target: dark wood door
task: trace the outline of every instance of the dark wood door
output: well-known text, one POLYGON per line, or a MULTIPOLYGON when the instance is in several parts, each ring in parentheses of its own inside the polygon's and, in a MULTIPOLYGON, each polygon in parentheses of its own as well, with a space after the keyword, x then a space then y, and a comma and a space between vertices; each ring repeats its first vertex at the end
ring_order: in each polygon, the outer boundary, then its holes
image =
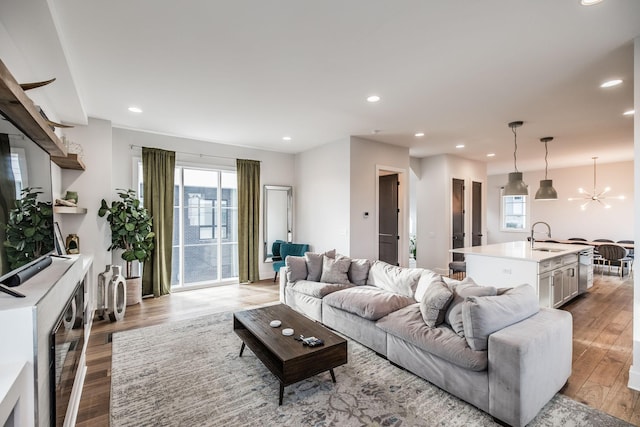
POLYGON ((472 225, 472 246, 480 246, 482 243, 482 236, 483 238, 482 229, 482 183, 473 181, 472 184, 472 219, 471 217, 472 225))
POLYGON ((379 259, 393 265, 398 265, 398 215, 399 211, 398 206, 398 174, 392 174, 379 177, 379 259))
MULTIPOLYGON (((454 178, 452 181, 452 248, 455 249, 464 247, 464 239, 465 235, 464 228, 464 180, 454 178)), ((464 255, 453 253, 453 261, 460 261, 464 260, 464 255)))

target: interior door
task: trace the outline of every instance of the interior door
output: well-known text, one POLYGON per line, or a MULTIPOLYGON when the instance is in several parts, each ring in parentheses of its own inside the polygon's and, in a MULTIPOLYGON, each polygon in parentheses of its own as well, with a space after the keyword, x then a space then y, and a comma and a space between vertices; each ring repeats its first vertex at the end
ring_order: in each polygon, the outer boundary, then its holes
POLYGON ((482 243, 482 198, 481 200, 482 192, 482 183, 473 181, 472 184, 472 219, 471 217, 472 225, 471 223, 472 231, 472 246, 480 246, 482 243))
MULTIPOLYGON (((464 239, 465 235, 464 230, 464 180, 453 178, 452 183, 452 248, 455 249, 464 247, 464 239)), ((461 254, 453 253, 453 261, 463 261, 465 255, 461 254)))
POLYGON ((398 265, 398 217, 399 213, 398 204, 398 174, 391 174, 389 175, 379 176, 379 259, 393 265, 398 265))

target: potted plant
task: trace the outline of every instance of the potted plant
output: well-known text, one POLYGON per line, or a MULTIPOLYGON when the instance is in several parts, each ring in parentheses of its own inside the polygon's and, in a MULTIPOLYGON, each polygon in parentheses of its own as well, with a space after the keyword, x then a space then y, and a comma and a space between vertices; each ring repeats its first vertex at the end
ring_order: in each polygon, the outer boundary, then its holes
POLYGON ((148 260, 154 247, 154 238, 155 234, 152 230, 152 222, 151 218, 133 190, 116 189, 120 199, 112 202, 110 207, 103 198, 98 214, 100 218, 105 216, 111 228, 112 239, 108 250, 119 249, 123 250, 121 257, 126 261, 125 277, 127 284, 127 305, 132 305, 140 302, 142 294, 141 276, 132 277, 132 266, 134 261, 142 262, 148 260))
POLYGON ((21 198, 15 201, 15 208, 10 211, 9 220, 6 225, 6 240, 2 243, 6 249, 7 259, 11 269, 15 269, 37 259, 54 247, 53 226, 53 210, 51 202, 43 202, 37 200, 39 194, 43 194, 38 186, 31 188, 24 188, 21 192, 21 198))

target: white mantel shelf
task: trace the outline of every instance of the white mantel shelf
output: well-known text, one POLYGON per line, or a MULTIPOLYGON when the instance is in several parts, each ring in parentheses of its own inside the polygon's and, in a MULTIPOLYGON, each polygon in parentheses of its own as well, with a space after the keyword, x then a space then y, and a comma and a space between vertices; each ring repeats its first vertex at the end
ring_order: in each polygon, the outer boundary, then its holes
POLYGON ((451 252, 458 253, 496 258, 513 259, 538 263, 550 259, 566 255, 580 252, 592 248, 591 246, 574 244, 563 244, 540 242, 535 242, 533 250, 529 241, 516 241, 480 246, 468 247, 450 250, 451 252), (541 248, 548 248, 554 251, 545 251, 535 250, 541 248))

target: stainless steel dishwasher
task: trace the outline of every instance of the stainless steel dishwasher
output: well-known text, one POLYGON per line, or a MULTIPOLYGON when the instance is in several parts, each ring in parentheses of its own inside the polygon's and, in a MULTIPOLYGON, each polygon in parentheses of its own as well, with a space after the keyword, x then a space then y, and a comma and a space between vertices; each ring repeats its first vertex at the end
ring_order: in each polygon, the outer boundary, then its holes
POLYGON ((589 248, 579 252, 579 261, 578 284, 578 293, 581 294, 587 291, 593 284, 593 248, 589 248))

